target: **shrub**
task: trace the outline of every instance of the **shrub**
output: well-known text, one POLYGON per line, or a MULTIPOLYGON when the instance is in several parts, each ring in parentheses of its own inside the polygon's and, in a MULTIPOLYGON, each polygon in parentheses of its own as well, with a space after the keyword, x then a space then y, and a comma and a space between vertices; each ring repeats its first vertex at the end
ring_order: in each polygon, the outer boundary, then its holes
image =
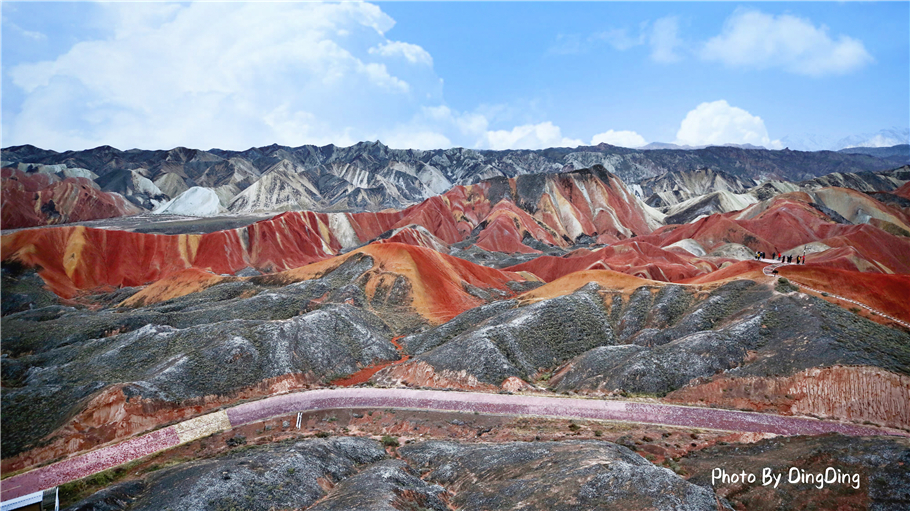
POLYGON ((381 441, 384 446, 389 447, 398 447, 400 444, 397 438, 389 435, 384 435, 381 441))
POLYGON ((245 445, 247 442, 245 435, 239 434, 231 438, 226 441, 227 445, 231 447, 236 447, 241 445, 245 445))
POLYGON ((779 292, 784 293, 788 293, 794 291, 798 291, 798 288, 789 282, 789 280, 783 277, 779 277, 776 284, 775 289, 779 292))
POLYGON ((667 458, 665 461, 665 465, 678 475, 683 476, 687 474, 678 463, 674 459, 667 458))

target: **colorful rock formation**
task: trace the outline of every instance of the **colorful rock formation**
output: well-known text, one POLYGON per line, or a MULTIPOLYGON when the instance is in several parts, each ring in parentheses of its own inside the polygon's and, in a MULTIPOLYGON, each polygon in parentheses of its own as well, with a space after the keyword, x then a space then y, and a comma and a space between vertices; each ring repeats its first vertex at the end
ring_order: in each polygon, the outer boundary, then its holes
POLYGON ((70 177, 60 180, 54 175, 42 173, 30 174, 11 168, 2 168, 2 229, 23 228, 132 215, 140 213, 141 209, 132 204, 119 194, 102 192, 94 182, 85 177, 70 177))

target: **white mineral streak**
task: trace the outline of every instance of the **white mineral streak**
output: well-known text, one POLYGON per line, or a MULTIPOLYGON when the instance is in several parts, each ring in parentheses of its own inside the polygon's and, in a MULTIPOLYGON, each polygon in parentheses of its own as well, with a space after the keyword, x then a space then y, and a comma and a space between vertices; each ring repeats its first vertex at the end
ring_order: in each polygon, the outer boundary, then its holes
POLYGON ((328 213, 329 228, 344 249, 355 247, 361 244, 361 241, 356 234, 351 224, 347 213, 328 213))
POLYGON ((547 184, 547 188, 546 192, 552 197, 560 221, 570 239, 574 240, 583 233, 582 226, 574 214, 572 205, 560 192, 554 181, 550 180, 547 184))
POLYGON ((663 248, 667 249, 674 248, 679 248, 686 251, 695 256, 701 257, 706 255, 706 252, 699 242, 690 238, 685 238, 663 248))

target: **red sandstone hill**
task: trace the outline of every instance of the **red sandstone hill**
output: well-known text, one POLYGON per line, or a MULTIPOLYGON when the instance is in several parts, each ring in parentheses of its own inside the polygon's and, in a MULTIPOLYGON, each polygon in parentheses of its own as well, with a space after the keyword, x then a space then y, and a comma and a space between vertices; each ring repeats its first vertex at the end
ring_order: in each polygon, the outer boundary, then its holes
POLYGON ((571 253, 564 257, 542 256, 528 262, 508 267, 509 271, 528 271, 549 282, 561 277, 578 271, 593 270, 612 270, 646 279, 667 282, 673 282, 694 277, 717 268, 703 262, 701 267, 691 263, 695 258, 686 258, 643 241, 631 239, 593 251, 581 250, 571 253))
POLYGON ((286 285, 325 276, 338 268, 349 259, 367 256, 372 259, 372 267, 358 283, 362 287, 369 302, 376 302, 383 293, 387 295, 395 293, 395 302, 406 303, 419 314, 434 323, 444 322, 467 310, 487 302, 479 294, 495 290, 500 298, 514 294, 508 283, 538 280, 531 274, 499 270, 482 266, 423 247, 391 242, 370 244, 346 254, 270 275, 254 277, 219 276, 193 267, 172 274, 146 287, 121 304, 130 307, 147 305, 187 295, 226 281, 250 281, 273 285, 286 285), (399 281, 402 276, 406 283, 399 281))
POLYGON ((690 224, 665 226, 639 239, 664 248, 681 240, 694 239, 708 252, 726 243, 741 244, 754 251, 793 253, 800 256, 804 244, 816 244, 814 250, 809 250, 808 263, 851 270, 887 273, 910 273, 910 238, 892 233, 910 229, 910 220, 900 211, 852 190, 837 188, 828 188, 816 192, 814 197, 802 192, 783 194, 739 212, 708 216, 690 224), (826 249, 813 254, 816 248, 826 249))
POLYGON ((599 269, 608 269, 659 281, 682 282, 706 281, 696 279, 724 267, 722 279, 732 277, 736 271, 750 272, 755 269, 749 265, 733 264, 737 259, 722 255, 700 257, 681 248, 679 244, 694 245, 708 253, 734 243, 740 250, 790 253, 801 256, 803 244, 814 244, 809 253, 808 264, 849 270, 882 273, 910 273, 910 239, 900 235, 902 229, 910 229, 908 218, 903 212, 852 190, 837 188, 828 188, 814 192, 814 196, 801 192, 780 195, 739 212, 711 215, 689 224, 665 226, 649 234, 620 241, 595 251, 579 250, 560 257, 544 256, 507 268, 514 271, 529 271, 548 282, 576 271, 599 269), (843 223, 845 217, 857 224, 843 223))
POLYGON ((190 267, 221 273, 232 273, 249 266, 269 271, 278 271, 304 265, 330 257, 340 251, 342 245, 329 228, 327 215, 307 212, 285 214, 241 228, 200 235, 160 235, 72 226, 20 231, 2 237, 3 261, 15 260, 28 266, 40 267, 39 273, 55 293, 64 297, 71 297, 81 290, 109 287, 145 285, 190 267))
POLYGON ((2 168, 2 213, 0 219, 3 229, 12 229, 116 217, 138 214, 142 211, 119 194, 104 192, 98 189, 96 184, 87 178, 72 177, 61 180, 47 174, 30 174, 11 168, 2 168))
POLYGON ((493 179, 457 188, 401 211, 354 213, 289 212, 244 227, 199 235, 158 235, 70 226, 12 233, 2 237, 3 259, 40 267, 40 274, 55 293, 69 298, 81 290, 147 284, 190 267, 229 275, 249 266, 270 273, 303 266, 384 237, 383 242, 400 242, 447 252, 447 245, 468 241, 487 251, 535 254, 540 244, 569 249, 581 238, 610 245, 594 251, 575 251, 563 257, 544 256, 508 268, 515 271, 530 271, 547 282, 578 270, 609 269, 654 280, 683 281, 723 268, 743 257, 723 251, 726 246, 742 252, 756 251, 800 253, 802 245, 811 244, 809 264, 859 271, 886 273, 910 273, 910 239, 900 234, 910 230, 910 220, 905 213, 852 190, 832 188, 780 195, 739 212, 711 215, 690 224, 665 226, 651 232, 653 222, 646 207, 631 194, 617 177, 598 167, 568 173, 493 179))
POLYGON ((910 296, 910 275, 902 274, 887 274, 851 271, 843 269, 813 266, 784 266, 779 269, 780 275, 800 284, 806 285, 820 291, 838 295, 860 302, 906 322, 910 322, 910 308, 907 303, 910 296))
POLYGON ((906 199, 910 199, 910 182, 907 182, 893 192, 892 193, 906 199))
MULTIPOLYGON (((554 175, 531 175, 510 179, 492 179, 473 185, 456 187, 445 194, 398 212, 338 213, 289 212, 244 227, 200 235, 158 235, 70 226, 14 233, 2 237, 3 260, 16 260, 28 266, 40 266, 41 275, 56 294, 71 298, 77 291, 109 286, 133 286, 146 284, 191 267, 226 275, 250 266, 266 272, 282 271, 332 257, 347 249, 366 243, 387 232, 405 228, 421 228, 443 243, 453 244, 477 235, 477 244, 495 251, 534 252, 522 242, 528 237, 554 246, 569 247, 581 236, 595 237, 603 243, 648 234, 654 222, 647 216, 646 207, 631 194, 617 177, 599 168, 554 175)), ((430 242, 399 231, 395 240, 426 245, 430 242)))

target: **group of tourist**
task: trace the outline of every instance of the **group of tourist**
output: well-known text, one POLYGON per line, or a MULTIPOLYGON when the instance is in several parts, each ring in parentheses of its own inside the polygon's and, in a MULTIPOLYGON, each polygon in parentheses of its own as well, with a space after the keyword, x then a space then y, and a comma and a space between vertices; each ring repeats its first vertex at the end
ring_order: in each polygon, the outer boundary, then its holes
MULTIPOLYGON (((787 263, 793 263, 794 255, 786 255, 776 252, 772 252, 771 259, 776 260, 780 262, 787 263)), ((759 250, 756 254, 755 259, 757 260, 766 259, 766 253, 759 250)), ((805 256, 801 256, 797 255, 795 264, 805 264, 805 256)))

